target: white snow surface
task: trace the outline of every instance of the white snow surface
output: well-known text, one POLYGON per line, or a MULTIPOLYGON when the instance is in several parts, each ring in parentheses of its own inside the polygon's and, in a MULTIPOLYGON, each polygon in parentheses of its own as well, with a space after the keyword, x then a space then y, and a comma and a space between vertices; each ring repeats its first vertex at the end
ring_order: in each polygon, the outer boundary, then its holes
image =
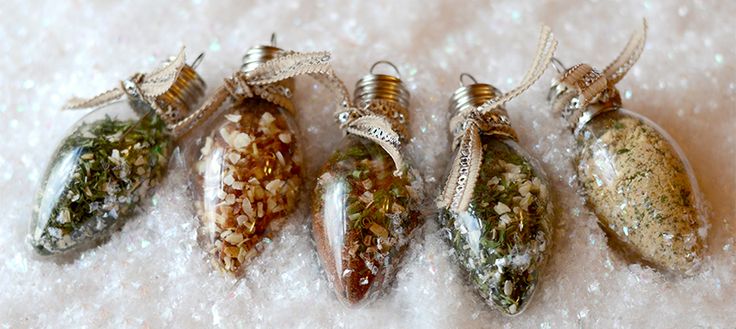
MULTIPOLYGON (((283 328, 734 328, 736 324, 736 89, 736 1, 433 1, 150 1, 3 1, 0 5, 0 117, 0 204, 4 207, 0 237, 0 328, 160 328, 164 327, 283 328), (150 69, 185 45, 190 60, 203 50, 207 56, 199 68, 211 91, 239 66, 242 53, 252 45, 267 43, 272 32, 277 32, 279 45, 292 50, 331 50, 335 68, 351 88, 375 60, 388 59, 398 66, 412 95, 411 106, 412 158, 426 179, 429 196, 436 195, 449 159, 448 98, 458 86, 458 75, 464 71, 505 91, 514 87, 529 66, 541 24, 549 24, 560 42, 557 57, 568 66, 582 61, 603 69, 618 53, 645 16, 649 23, 648 43, 641 60, 619 85, 626 107, 651 118, 671 134, 688 156, 711 212, 705 264, 696 276, 673 279, 649 268, 628 263, 607 245, 606 238, 577 192, 572 162, 574 142, 562 119, 550 112, 545 96, 554 72, 551 68, 535 86, 507 106, 522 146, 541 162, 550 179, 557 219, 552 255, 532 303, 524 313, 511 319, 483 304, 465 284, 433 217, 428 214, 425 225, 408 253, 391 290, 374 303, 359 309, 344 308, 336 299, 319 265, 309 229, 308 192, 303 194, 301 206, 266 251, 253 262, 239 283, 212 269, 197 244, 191 199, 185 187, 188 175, 185 167, 174 163, 167 178, 141 212, 106 243, 63 262, 36 258, 25 244, 33 199, 51 154, 68 129, 85 111, 59 111, 66 98, 95 95, 134 73, 150 69)), ((317 170, 342 137, 331 115, 334 108, 327 91, 309 79, 299 79, 295 90, 307 166, 305 192, 313 188, 317 170)))

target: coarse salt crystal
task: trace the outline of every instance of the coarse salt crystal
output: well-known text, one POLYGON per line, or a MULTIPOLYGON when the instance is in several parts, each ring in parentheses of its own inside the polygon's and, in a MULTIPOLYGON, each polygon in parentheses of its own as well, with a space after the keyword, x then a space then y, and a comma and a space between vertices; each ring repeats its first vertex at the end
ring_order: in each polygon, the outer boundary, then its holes
POLYGON ((291 142, 292 138, 290 133, 280 133, 278 137, 283 143, 288 144, 291 142))
POLYGON ((226 199, 225 197, 225 202, 227 205, 231 205, 235 203, 235 198, 236 198, 234 194, 227 194, 226 199))
POLYGON ((250 217, 252 218, 255 217, 256 214, 249 200, 243 200, 242 204, 242 208, 245 214, 250 217))
POLYGON ((268 190, 271 194, 276 195, 281 187, 283 183, 283 181, 278 179, 271 181, 266 185, 266 190, 268 190))
POLYGON ((243 241, 243 235, 240 233, 235 233, 228 235, 224 240, 232 244, 236 245, 243 241))
POLYGON ((258 202, 257 205, 257 217, 260 218, 264 216, 264 211, 263 204, 262 202, 258 202))
POLYGON ((232 141, 231 145, 237 149, 243 149, 249 145, 252 141, 252 139, 248 134, 240 132, 236 134, 232 141))
POLYGON ((498 214, 501 215, 511 211, 511 210, 508 206, 501 202, 500 202, 494 207, 494 211, 498 214))
POLYGON ((275 121, 275 117, 270 113, 269 112, 265 112, 261 117, 259 121, 259 125, 262 126, 266 126, 270 124, 274 121, 275 121))
POLYGON ((519 193, 523 196, 525 196, 529 194, 531 190, 532 186, 532 184, 531 182, 527 180, 519 187, 519 193))
POLYGON ((219 131, 220 134, 224 141, 229 145, 231 144, 231 135, 229 131, 224 127, 222 127, 219 131))
POLYGON ((228 120, 236 123, 240 121, 241 117, 241 115, 239 114, 226 114, 225 117, 228 120))
POLYGON ((511 221, 511 219, 509 215, 507 214, 505 214, 500 217, 501 223, 501 224, 505 226, 509 224, 511 221))
POLYGON ((267 207, 266 205, 267 212, 272 213, 273 213, 273 209, 277 206, 276 200, 275 202, 274 198, 269 198, 267 202, 267 207))
POLYGON ((286 164, 285 160, 281 152, 279 151, 277 151, 276 154, 276 156, 279 162, 282 166, 285 166, 286 164))
POLYGON ((509 296, 512 294, 513 290, 513 285, 511 281, 510 280, 506 280, 504 283, 504 287, 503 290, 505 295, 509 296))
POLYGON ((241 159, 241 155, 239 153, 235 152, 229 152, 227 155, 228 160, 233 164, 235 164, 241 159))
POLYGON ((223 183, 228 186, 231 186, 235 181, 233 176, 232 175, 231 173, 223 178, 223 183))

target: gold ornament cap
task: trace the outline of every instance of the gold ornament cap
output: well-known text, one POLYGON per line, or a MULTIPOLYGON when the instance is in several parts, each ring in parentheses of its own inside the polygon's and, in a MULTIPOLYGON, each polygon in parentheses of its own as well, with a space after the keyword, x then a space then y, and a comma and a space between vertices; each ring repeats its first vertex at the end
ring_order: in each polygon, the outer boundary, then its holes
POLYGON ((512 127, 508 118, 508 114, 503 104, 496 106, 493 110, 487 111, 479 110, 483 105, 504 95, 501 91, 492 85, 478 82, 473 76, 467 73, 460 74, 460 81, 461 87, 456 90, 450 98, 449 110, 453 114, 450 123, 450 132, 457 138, 465 134, 467 127, 466 119, 472 118, 481 133, 506 136, 516 140, 516 133, 512 127), (465 81, 466 78, 471 80, 472 83, 466 84, 465 81))
POLYGON ((464 111, 481 106, 484 103, 492 99, 502 95, 501 91, 489 84, 482 83, 478 83, 476 79, 471 75, 463 72, 460 76, 461 87, 455 90, 450 99, 450 104, 449 109, 452 114, 458 114, 464 111), (467 78, 473 82, 466 85, 464 79, 467 78))
MULTIPOLYGON (((202 78, 195 70, 203 58, 203 54, 196 58, 192 65, 184 64, 171 87, 163 94, 155 98, 156 105, 162 110, 159 114, 168 125, 172 126, 194 111, 199 102, 205 94, 206 84, 202 78)), ((166 63, 170 62, 174 58, 170 58, 166 63)))
POLYGON ((410 93, 401 80, 399 71, 393 63, 383 60, 373 64, 368 74, 357 81, 354 94, 354 98, 360 108, 374 100, 382 100, 395 102, 407 109, 409 105, 410 93), (389 66, 396 72, 396 76, 385 74, 378 74, 372 73, 379 64, 384 64, 389 66))
POLYGON ((357 106, 362 109, 366 109, 374 114, 383 116, 390 121, 393 128, 403 137, 408 137, 408 130, 406 126, 409 116, 408 111, 410 94, 400 77, 399 71, 393 63, 384 60, 380 60, 372 65, 368 74, 357 81, 354 93, 354 99, 357 106), (374 73, 375 68, 380 64, 389 65, 396 73, 396 75, 374 73))
MULTIPOLYGON (((259 66, 267 62, 280 56, 284 53, 283 49, 276 46, 276 35, 275 33, 271 35, 271 44, 255 46, 248 49, 242 59, 241 72, 248 73, 254 70, 259 66)), ((279 87, 282 89, 281 96, 278 103, 291 112, 293 111, 294 107, 290 99, 295 87, 294 78, 288 78, 272 84, 279 87)))
POLYGON ((246 73, 252 71, 260 65, 268 61, 277 57, 283 50, 283 49, 270 45, 262 45, 258 46, 254 46, 247 50, 242 60, 241 71, 246 72, 246 73))

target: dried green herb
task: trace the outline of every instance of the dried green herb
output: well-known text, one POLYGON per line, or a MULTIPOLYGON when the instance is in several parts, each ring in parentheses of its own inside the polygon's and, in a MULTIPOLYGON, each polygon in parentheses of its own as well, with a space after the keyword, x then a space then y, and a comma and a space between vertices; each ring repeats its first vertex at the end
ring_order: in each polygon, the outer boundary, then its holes
POLYGON ((315 188, 312 207, 314 236, 322 262, 341 299, 350 304, 354 304, 381 290, 391 281, 395 268, 405 251, 410 235, 420 223, 420 216, 416 210, 417 198, 410 173, 406 169, 402 177, 394 176, 395 166, 388 154, 378 145, 362 138, 349 135, 344 146, 334 153, 322 170, 315 188))
POLYGON ((490 304, 495 305, 505 313, 512 315, 522 311, 534 292, 540 272, 547 258, 551 236, 551 205, 544 175, 527 160, 522 150, 511 140, 500 140, 492 136, 482 136, 483 159, 468 211, 460 213, 452 213, 445 209, 440 212, 440 222, 449 233, 449 240, 455 252, 455 256, 479 294, 490 304))
POLYGON ((159 182, 165 171, 171 150, 171 139, 163 121, 154 114, 150 113, 137 120, 121 120, 107 116, 95 121, 82 123, 63 141, 53 156, 45 176, 33 214, 31 243, 40 254, 53 254, 74 248, 83 243, 105 237, 134 211, 139 202, 146 197, 149 190, 159 182))
POLYGON ((696 266, 702 253, 702 238, 699 233, 702 224, 693 187, 693 179, 684 161, 666 137, 653 124, 622 109, 598 115, 586 124, 578 137, 579 150, 577 172, 588 201, 598 218, 601 225, 614 240, 614 245, 621 246, 625 253, 644 262, 672 272, 688 273, 696 266))

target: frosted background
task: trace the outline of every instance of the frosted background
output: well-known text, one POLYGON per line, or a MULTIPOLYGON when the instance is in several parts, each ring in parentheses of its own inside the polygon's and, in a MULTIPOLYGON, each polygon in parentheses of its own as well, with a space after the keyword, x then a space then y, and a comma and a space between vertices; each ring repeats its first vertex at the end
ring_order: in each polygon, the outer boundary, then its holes
MULTIPOLYGON (((736 156, 736 25, 736 1, 524 1, 460 3, 449 1, 366 1, 361 4, 342 1, 298 2, 191 1, 185 3, 138 1, 105 1, 95 4, 79 1, 1 1, 0 6, 0 134, 0 203, 4 207, 0 232, 0 327, 171 327, 320 328, 734 328, 736 324, 736 156), (34 259, 24 243, 30 216, 32 198, 51 153, 70 125, 85 113, 58 111, 67 97, 94 95, 133 73, 151 68, 186 44, 190 59, 205 50, 207 58, 199 68, 212 90, 238 66, 246 48, 267 42, 271 32, 278 32, 280 46, 296 50, 333 50, 336 69, 351 88, 375 60, 388 58, 399 66, 412 93, 411 124, 415 162, 426 177, 430 191, 435 191, 448 160, 447 103, 461 71, 505 90, 512 88, 528 67, 541 23, 550 25, 561 43, 556 56, 568 65, 584 61, 602 69, 615 57, 643 16, 649 18, 649 40, 641 60, 619 85, 626 106, 655 120, 678 141, 690 160, 712 212, 705 265, 696 277, 673 280, 642 266, 628 264, 608 248, 605 237, 571 183, 572 138, 560 118, 550 113, 544 99, 553 71, 507 108, 524 146, 542 162, 553 183, 558 218, 553 255, 534 300, 524 314, 510 319, 482 304, 462 282, 432 217, 411 249, 392 291, 368 308, 348 310, 338 303, 320 270, 309 232, 305 193, 301 208, 267 251, 251 265, 240 285, 211 269, 195 241, 191 203, 185 188, 187 173, 181 165, 172 167, 168 178, 146 207, 106 244, 63 262, 34 259)), ((296 90, 310 178, 342 136, 330 116, 334 107, 327 101, 328 93, 309 80, 299 80, 296 90)))

